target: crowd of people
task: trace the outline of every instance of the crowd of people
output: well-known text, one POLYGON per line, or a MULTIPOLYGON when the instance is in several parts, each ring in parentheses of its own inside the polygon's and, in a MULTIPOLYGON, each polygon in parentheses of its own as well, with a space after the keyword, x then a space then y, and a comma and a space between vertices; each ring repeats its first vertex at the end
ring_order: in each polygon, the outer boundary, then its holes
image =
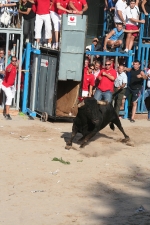
MULTIPOLYGON (((127 99, 131 93, 132 95, 132 111, 130 121, 135 122, 134 118, 135 116, 137 105, 137 101, 142 88, 143 80, 148 80, 147 85, 147 94, 150 95, 150 69, 146 69, 146 74, 140 68, 140 63, 137 59, 133 63, 133 68, 125 68, 125 57, 119 58, 117 69, 114 64, 114 57, 107 58, 104 65, 102 65, 102 59, 98 54, 95 58, 94 63, 91 63, 88 56, 85 60, 84 73, 82 85, 82 97, 93 96, 98 100, 102 99, 112 103, 113 100, 114 107, 118 116, 119 116, 120 108, 124 108, 125 97, 127 99), (130 70, 130 81, 128 82, 127 74, 130 70)), ((45 41, 44 46, 49 48, 58 49, 59 45, 59 34, 61 23, 61 18, 62 14, 70 13, 82 15, 87 9, 88 7, 86 0, 45 0, 44 5, 42 0, 21 0, 21 3, 18 8, 18 12, 24 17, 24 43, 28 38, 32 45, 36 39, 38 47, 41 45, 41 38, 43 23, 45 28, 45 41), (52 44, 52 26, 53 28, 54 35, 53 46, 52 44)), ((106 51, 109 47, 113 49, 122 45, 123 43, 124 33, 126 33, 126 46, 124 51, 127 52, 132 49, 133 43, 138 34, 139 30, 138 23, 144 23, 148 20, 139 20, 140 13, 139 4, 147 17, 149 10, 150 1, 146 0, 139 2, 139 0, 130 0, 127 4, 125 0, 108 0, 110 1, 105 0, 105 9, 114 13, 114 23, 115 27, 109 32, 105 38, 103 49, 106 51)), ((6 71, 5 68, 5 63, 4 50, 0 48, 0 85, 6 96, 6 118, 11 119, 9 112, 9 108, 11 104, 13 96, 13 91, 12 84, 15 80, 14 71, 16 71, 17 65, 15 56, 11 56, 11 51, 9 50, 10 56, 9 54, 6 71), (10 83, 9 77, 12 78, 10 83)), ((94 38, 92 43, 95 51, 99 51, 101 47, 98 38, 94 38)), ((6 4, 15 4, 16 7, 16 3, 8 3, 4 1, 0 3, 1 13, 6 4)), ((86 50, 92 51, 92 45, 86 47, 86 50)), ((150 111, 148 111, 148 118, 150 121, 150 111)))
MULTIPOLYGON (((117 47, 121 47, 121 52, 123 47, 125 53, 132 49, 134 41, 138 39, 139 25, 143 23, 145 24, 144 35, 145 36, 149 36, 150 32, 150 30, 148 27, 149 21, 148 22, 149 18, 148 15, 150 12, 150 1, 148 0, 128 0, 130 1, 122 0, 105 0, 105 10, 107 10, 107 32, 106 37, 104 43, 104 50, 109 50, 113 49, 117 47), (145 14, 145 20, 141 20, 140 17, 141 12, 145 14), (147 30, 148 28, 148 33, 147 34, 147 30)), ((150 42, 148 39, 147 42, 150 42)), ((145 41, 144 39, 143 42, 145 41)))
MULTIPOLYGON (((97 100, 104 100, 108 102, 113 102, 115 110, 118 116, 119 116, 120 109, 124 110, 124 103, 126 98, 128 99, 131 93, 132 97, 131 101, 132 103, 132 110, 130 120, 133 124, 135 121, 135 117, 137 106, 137 102, 141 92, 143 84, 143 80, 147 80, 147 96, 150 96, 150 70, 146 68, 146 74, 140 68, 140 61, 134 60, 132 69, 125 67, 125 63, 124 58, 120 60, 116 70, 114 67, 114 61, 113 57, 107 58, 103 66, 100 61, 96 59, 91 65, 90 61, 88 57, 85 60, 83 80, 82 87, 82 97, 89 97, 93 96, 97 100), (128 82, 128 73, 126 72, 130 72, 130 78, 128 82)), ((150 122, 150 109, 148 112, 148 119, 150 122)))
MULTIPOLYGON (((11 3, 10 0, 2 0, 0 4, 0 22, 6 6, 14 7, 17 6, 18 10, 18 13, 22 16, 24 20, 23 24, 24 44, 27 40, 28 41, 34 45, 34 44, 36 40, 36 47, 38 48, 42 45, 49 48, 58 49, 59 47, 59 35, 61 24, 61 18, 63 14, 71 14, 82 15, 88 8, 88 6, 86 0, 44 0, 44 2, 41 0, 21 0, 19 4, 15 3, 11 3), (41 39, 43 35, 44 43, 41 40, 41 39)), ((6 25, 1 23, 1 27, 2 26, 6 25)))

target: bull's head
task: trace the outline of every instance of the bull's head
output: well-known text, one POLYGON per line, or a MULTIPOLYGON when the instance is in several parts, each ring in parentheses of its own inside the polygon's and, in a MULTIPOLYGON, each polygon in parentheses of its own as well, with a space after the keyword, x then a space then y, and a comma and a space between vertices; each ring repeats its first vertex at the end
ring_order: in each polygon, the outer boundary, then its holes
POLYGON ((108 101, 98 101, 97 99, 97 104, 102 105, 107 105, 108 103, 108 101))

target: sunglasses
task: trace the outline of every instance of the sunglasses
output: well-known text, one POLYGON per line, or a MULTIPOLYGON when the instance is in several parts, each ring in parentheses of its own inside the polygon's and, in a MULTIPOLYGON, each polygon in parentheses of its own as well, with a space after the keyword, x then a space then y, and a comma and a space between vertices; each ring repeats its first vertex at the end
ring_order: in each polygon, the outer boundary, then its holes
POLYGON ((105 64, 105 66, 108 66, 112 64, 110 64, 105 64))
POLYGON ((12 60, 12 62, 17 62, 17 60, 12 60))
POLYGON ((0 54, 4 54, 4 52, 0 52, 0 54))
POLYGON ((90 67, 91 70, 93 70, 95 69, 90 67))

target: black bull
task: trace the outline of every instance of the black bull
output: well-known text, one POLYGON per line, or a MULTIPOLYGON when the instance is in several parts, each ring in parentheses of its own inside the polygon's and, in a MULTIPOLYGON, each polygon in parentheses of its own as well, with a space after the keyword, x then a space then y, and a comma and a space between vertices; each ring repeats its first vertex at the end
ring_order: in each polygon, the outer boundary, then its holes
POLYGON ((67 150, 71 148, 73 139, 78 132, 82 134, 84 136, 80 139, 81 143, 80 147, 84 147, 87 143, 97 132, 101 130, 109 124, 111 129, 114 130, 114 123, 123 134, 125 138, 124 141, 129 141, 129 136, 127 136, 115 111, 111 103, 108 103, 104 101, 98 101, 93 98, 85 98, 83 102, 81 102, 78 106, 78 111, 77 115, 74 120, 73 124, 72 129, 71 139, 67 142, 66 146, 67 150))

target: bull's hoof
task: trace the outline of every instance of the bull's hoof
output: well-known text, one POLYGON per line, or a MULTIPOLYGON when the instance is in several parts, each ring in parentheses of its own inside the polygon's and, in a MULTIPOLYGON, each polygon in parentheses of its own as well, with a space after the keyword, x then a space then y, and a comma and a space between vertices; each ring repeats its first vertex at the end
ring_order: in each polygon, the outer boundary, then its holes
POLYGON ((128 137, 124 138, 126 139, 122 139, 122 142, 125 143, 129 142, 130 140, 130 138, 128 137))
POLYGON ((69 150, 73 147, 71 145, 67 145, 66 144, 65 149, 69 150))
POLYGON ((84 148, 85 147, 87 143, 82 143, 80 146, 80 148, 84 148))

